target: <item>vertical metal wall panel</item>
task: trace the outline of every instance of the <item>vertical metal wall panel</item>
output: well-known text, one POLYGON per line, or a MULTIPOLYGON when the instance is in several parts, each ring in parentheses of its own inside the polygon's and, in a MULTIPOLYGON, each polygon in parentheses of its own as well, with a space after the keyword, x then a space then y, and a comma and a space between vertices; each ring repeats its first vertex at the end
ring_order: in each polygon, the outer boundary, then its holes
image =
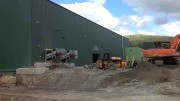
MULTIPOLYGON (((78 50, 79 55, 79 59, 72 61, 74 62, 78 65, 91 64, 92 62, 92 54, 95 53, 99 53, 101 54, 105 52, 111 52, 113 56, 114 55, 122 57, 122 36, 119 35, 113 32, 82 17, 56 4, 48 0, 32 0, 32 58, 33 56, 32 61, 33 63, 37 61, 43 61, 44 59, 44 55, 43 53, 45 48, 63 48, 75 50, 78 50), (97 46, 98 50, 94 50, 94 46, 97 46)), ((124 38, 124 43, 125 47, 128 47, 129 43, 128 39, 124 38)))
POLYGON ((0 0, 0 48, 1 46, 0 53, 0 70, 9 69, 14 69, 18 67, 25 66, 27 66, 31 64, 31 1, 29 0, 0 0))
POLYGON ((143 60, 143 49, 138 47, 129 47, 125 49, 126 57, 127 55, 128 61, 134 60, 133 59, 134 57, 135 61, 139 62, 143 60))

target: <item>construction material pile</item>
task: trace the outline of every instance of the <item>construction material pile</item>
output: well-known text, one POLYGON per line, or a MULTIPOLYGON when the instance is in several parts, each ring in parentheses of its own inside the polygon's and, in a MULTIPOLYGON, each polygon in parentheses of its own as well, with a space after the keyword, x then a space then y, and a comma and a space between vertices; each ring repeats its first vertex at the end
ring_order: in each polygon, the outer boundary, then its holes
POLYGON ((113 87, 123 86, 125 83, 138 82, 146 82, 146 83, 151 85, 156 83, 173 82, 175 82, 180 88, 180 68, 171 68, 159 67, 147 62, 143 62, 139 63, 138 67, 126 72, 122 72, 122 70, 118 72, 117 71, 105 71, 101 70, 81 69, 74 69, 76 68, 67 69, 65 68, 49 70, 43 74, 39 75, 19 75, 18 78, 18 83, 28 87, 39 88, 51 89, 62 90, 95 90, 100 88, 113 87))
POLYGON ((18 82, 24 85, 24 86, 40 88, 52 89, 61 90, 92 90, 96 89, 100 87, 100 82, 104 79, 108 77, 108 75, 104 75, 104 71, 98 70, 99 71, 95 70, 79 69, 67 69, 63 68, 65 69, 58 69, 50 70, 41 75, 19 75, 19 77, 17 77, 22 79, 18 82))
POLYGON ((0 86, 11 87, 17 86, 16 85, 16 77, 8 75, 0 77, 0 86))
POLYGON ((117 74, 111 77, 105 79, 103 83, 103 87, 107 87, 111 84, 115 83, 118 85, 116 86, 121 86, 125 84, 125 83, 136 82, 146 82, 148 86, 149 85, 150 85, 158 83, 171 82, 175 82, 176 86, 179 86, 180 88, 180 70, 179 66, 171 66, 159 67, 155 65, 148 62, 143 62, 139 63, 137 68, 135 68, 132 70, 126 72, 120 73, 117 74))

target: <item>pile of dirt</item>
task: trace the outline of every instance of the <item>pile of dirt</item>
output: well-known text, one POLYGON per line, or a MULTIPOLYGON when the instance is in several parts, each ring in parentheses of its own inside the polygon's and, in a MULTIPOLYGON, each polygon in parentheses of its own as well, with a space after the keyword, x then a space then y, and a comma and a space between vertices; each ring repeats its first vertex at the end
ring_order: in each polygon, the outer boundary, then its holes
POLYGON ((61 90, 95 90, 101 88, 112 87, 117 87, 122 86, 128 83, 135 82, 145 82, 150 85, 157 83, 172 82, 176 82, 175 84, 180 87, 180 68, 175 68, 159 67, 150 63, 146 62, 142 62, 138 64, 138 67, 126 72, 116 72, 111 71, 111 74, 107 74, 110 72, 101 70, 81 69, 77 69, 73 68, 69 69, 65 68, 58 69, 53 69, 48 71, 41 75, 19 75, 18 79, 19 78, 20 78, 18 81, 19 83, 29 87, 38 88, 52 89, 61 90))
POLYGON ((132 71, 137 73, 135 74, 137 75, 132 76, 139 80, 141 80, 145 81, 149 83, 157 83, 166 82, 170 81, 170 75, 172 75, 171 71, 170 70, 170 69, 163 67, 159 67, 155 65, 148 62, 141 62, 136 70, 132 71))
POLYGON ((62 90, 94 90, 99 88, 100 86, 101 81, 108 77, 108 75, 106 75, 105 76, 104 71, 99 70, 95 70, 77 69, 61 69, 63 68, 59 69, 50 70, 41 75, 19 75, 19 77, 17 77, 22 79, 18 81, 20 82, 19 83, 24 85, 25 86, 30 87, 51 89, 62 90))
MULTIPOLYGON (((161 67, 155 65, 148 62, 140 62, 138 65, 138 67, 126 72, 116 74, 116 75, 105 79, 102 83, 103 88, 104 87, 108 87, 111 84, 116 84, 118 86, 124 85, 126 83, 141 81, 142 82, 146 82, 146 83, 151 85, 151 84, 167 82, 173 81, 175 79, 177 80, 178 78, 174 78, 178 76, 176 75, 180 75, 180 72, 177 72, 180 70, 180 69, 178 68, 175 69, 171 68, 161 67), (178 69, 179 69, 178 71, 177 69, 178 69)), ((180 76, 179 77, 180 79, 180 76)))
POLYGON ((180 87, 180 68, 178 66, 177 68, 171 69, 170 70, 171 76, 170 74, 170 79, 173 83, 174 81, 175 86, 180 87))

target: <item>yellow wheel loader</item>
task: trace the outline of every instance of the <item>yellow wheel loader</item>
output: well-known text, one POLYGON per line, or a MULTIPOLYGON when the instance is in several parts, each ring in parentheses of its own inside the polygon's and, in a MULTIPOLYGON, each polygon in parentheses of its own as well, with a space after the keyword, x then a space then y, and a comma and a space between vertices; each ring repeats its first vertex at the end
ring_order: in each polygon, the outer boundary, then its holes
POLYGON ((105 69, 112 70, 117 70, 115 69, 120 67, 121 58, 119 57, 110 57, 110 53, 104 53, 103 56, 103 58, 98 59, 97 62, 92 64, 91 67, 93 69, 100 69, 107 70, 105 69))

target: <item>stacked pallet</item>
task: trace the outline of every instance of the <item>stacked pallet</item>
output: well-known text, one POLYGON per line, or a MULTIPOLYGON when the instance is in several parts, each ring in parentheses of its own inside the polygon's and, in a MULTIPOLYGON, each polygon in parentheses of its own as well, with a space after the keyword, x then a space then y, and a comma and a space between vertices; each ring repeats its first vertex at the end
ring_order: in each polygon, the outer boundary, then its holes
POLYGON ((0 77, 0 86, 7 87, 15 87, 16 85, 16 77, 7 75, 8 76, 4 76, 0 77))

